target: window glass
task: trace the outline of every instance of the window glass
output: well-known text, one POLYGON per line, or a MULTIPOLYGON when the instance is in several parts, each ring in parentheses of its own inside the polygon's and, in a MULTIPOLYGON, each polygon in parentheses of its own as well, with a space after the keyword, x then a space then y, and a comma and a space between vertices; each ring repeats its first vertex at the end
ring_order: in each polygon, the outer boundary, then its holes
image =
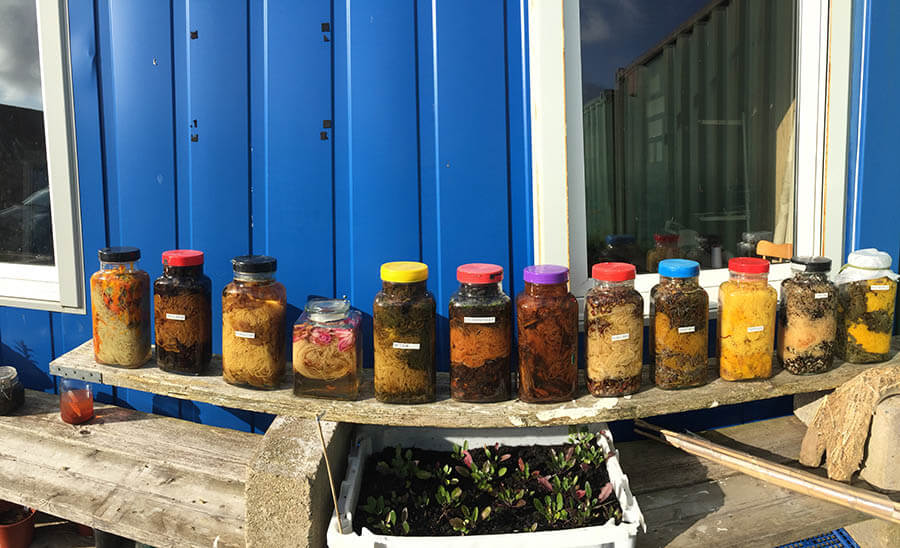
POLYGON ((36 5, 34 0, 3 0, 0 4, 0 262, 40 265, 54 265, 54 260, 49 187, 37 30, 36 5))
POLYGON ((581 0, 581 44, 588 265, 609 260, 632 262, 641 273, 653 271, 661 258, 681 257, 698 260, 704 268, 722 268, 730 257, 756 254, 759 239, 792 245, 794 236, 795 83, 796 0, 581 0))

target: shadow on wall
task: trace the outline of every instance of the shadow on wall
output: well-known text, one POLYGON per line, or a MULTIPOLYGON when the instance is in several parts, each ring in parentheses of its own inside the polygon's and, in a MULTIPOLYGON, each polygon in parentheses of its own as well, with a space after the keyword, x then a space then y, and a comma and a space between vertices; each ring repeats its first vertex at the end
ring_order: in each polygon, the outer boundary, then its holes
POLYGON ((53 392, 55 388, 54 380, 47 371, 48 364, 44 364, 44 370, 39 366, 34 357, 35 351, 24 341, 15 341, 12 347, 5 343, 0 343, 0 365, 12 366, 17 370, 19 377, 26 388, 48 392, 53 392))

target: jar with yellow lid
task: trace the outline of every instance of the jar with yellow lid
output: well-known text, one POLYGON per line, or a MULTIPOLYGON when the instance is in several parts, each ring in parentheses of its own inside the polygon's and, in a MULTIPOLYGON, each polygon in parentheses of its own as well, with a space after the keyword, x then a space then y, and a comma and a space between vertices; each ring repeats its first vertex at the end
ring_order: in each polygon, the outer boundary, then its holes
POLYGON ((718 330, 720 375, 723 380, 732 381, 771 378, 772 370, 777 300, 777 291, 768 284, 769 262, 760 258, 739 257, 729 260, 729 280, 720 285, 718 297, 718 330))
POLYGON ((434 298, 427 288, 428 266, 418 262, 389 262, 381 265, 382 290, 376 295, 373 308, 374 368, 374 382, 375 396, 379 401, 389 403, 423 403, 435 401, 435 322, 436 306, 434 298))

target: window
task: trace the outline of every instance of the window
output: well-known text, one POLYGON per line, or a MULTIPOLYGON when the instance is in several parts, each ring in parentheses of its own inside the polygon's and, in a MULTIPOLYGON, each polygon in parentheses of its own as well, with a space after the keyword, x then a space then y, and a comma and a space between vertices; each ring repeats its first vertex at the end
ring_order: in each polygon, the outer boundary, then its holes
MULTIPOLYGON (((702 264, 701 283, 714 297, 717 286, 727 278, 727 258, 754 252, 757 237, 789 246, 795 254, 824 254, 841 263, 850 42, 850 2, 819 0, 632 0, 566 0, 562 5, 533 1, 529 5, 536 261, 570 264, 573 292, 580 297, 590 287, 589 266, 604 259, 634 262, 640 274, 635 285, 646 297, 656 281, 654 256, 691 257, 702 264), (655 239, 670 247, 656 254, 655 239)), ((773 264, 770 279, 774 285, 790 273, 787 264, 773 264)))
POLYGON ((74 123, 67 43, 66 4, 65 0, 6 0, 0 7, 0 304, 52 310, 81 311, 84 305, 80 221, 74 148, 74 123))

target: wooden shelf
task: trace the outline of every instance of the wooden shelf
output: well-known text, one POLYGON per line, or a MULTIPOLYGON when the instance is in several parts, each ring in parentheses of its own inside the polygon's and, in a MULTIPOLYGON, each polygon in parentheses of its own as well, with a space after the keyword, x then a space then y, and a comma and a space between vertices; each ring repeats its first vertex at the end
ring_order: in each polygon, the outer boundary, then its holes
POLYGON ((247 467, 261 436, 206 426, 112 406, 95 405, 96 417, 84 425, 72 426, 60 421, 58 396, 27 390, 25 405, 13 415, 0 418, 0 498, 29 506, 46 513, 155 546, 244 546, 245 497, 244 492, 247 467))
MULTIPOLYGON (((645 370, 644 388, 637 394, 620 398, 596 398, 586 393, 582 378, 580 397, 560 404, 528 404, 514 400, 491 404, 465 404, 449 399, 449 382, 447 373, 438 373, 438 401, 430 404, 398 405, 380 403, 373 397, 372 372, 367 369, 359 401, 340 401, 295 397, 292 392, 290 367, 279 389, 266 391, 235 387, 224 382, 221 376, 221 359, 214 358, 209 375, 193 377, 167 373, 157 368, 153 360, 137 370, 95 364, 90 341, 51 362, 51 374, 90 378, 100 383, 239 409, 310 418, 320 414, 326 420, 351 423, 443 427, 511 427, 577 424, 645 417, 708 408, 834 388, 865 370, 879 364, 861 365, 836 362, 832 369, 820 375, 798 376, 780 370, 769 380, 733 383, 719 380, 717 369, 710 369, 711 382, 704 386, 685 390, 666 391, 651 387, 645 370)), ((900 357, 896 353, 888 364, 900 364, 900 357)), ((900 338, 894 338, 894 350, 900 349, 900 338)))

